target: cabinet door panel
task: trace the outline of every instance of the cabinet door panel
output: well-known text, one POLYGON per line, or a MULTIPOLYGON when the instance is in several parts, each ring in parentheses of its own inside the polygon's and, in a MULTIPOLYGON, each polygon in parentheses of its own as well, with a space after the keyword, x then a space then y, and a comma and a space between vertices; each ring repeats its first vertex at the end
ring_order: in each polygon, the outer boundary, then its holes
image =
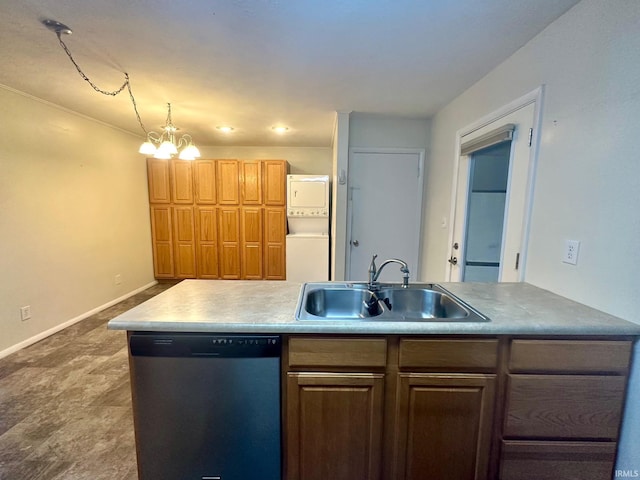
POLYGON ((245 205, 260 205, 262 202, 262 171, 260 161, 242 161, 242 180, 241 184, 242 194, 242 203, 245 205))
POLYGON ((225 279, 239 279, 241 275, 240 260, 241 256, 240 249, 240 208, 218 208, 219 226, 219 260, 220 278, 225 279))
POLYGON ((194 226, 194 216, 192 207, 173 207, 174 211, 174 236, 175 258, 175 278, 196 278, 196 272, 194 226))
POLYGON ((281 206, 285 206, 286 200, 286 183, 287 165, 285 160, 264 160, 264 186, 265 184, 264 201, 264 205, 281 206))
POLYGON ((193 184, 192 161, 175 160, 171 160, 172 199, 174 204, 192 204, 194 200, 193 191, 193 184))
POLYGON ((292 480, 376 480, 380 478, 381 458, 384 378, 383 374, 313 373, 288 373, 287 398, 287 479, 292 480))
POLYGON ((398 401, 396 413, 395 466, 393 478, 417 480, 486 479, 490 448, 495 388, 495 375, 454 374, 448 375, 400 373, 398 384, 398 401))
POLYGON ((154 272, 156 278, 173 278, 173 251, 172 228, 171 207, 167 206, 151 206, 151 217, 152 237, 154 272))
POLYGON ((240 201, 239 186, 239 162, 236 160, 217 160, 218 204, 223 205, 239 205, 240 201))
POLYGON ((242 216, 242 226, 241 230, 242 238, 242 277, 246 279, 263 279, 263 248, 262 241, 263 235, 262 212, 262 208, 242 208, 241 212, 242 216))
POLYGON ((264 240, 265 238, 264 278, 271 280, 284 280, 286 277, 286 245, 285 241, 286 233, 286 212, 284 207, 267 207, 264 209, 265 221, 265 229, 264 240))
POLYGON ((147 169, 149 193, 149 199, 150 203, 170 203, 171 199, 170 187, 169 160, 150 158, 147 161, 147 169))
POLYGON ((612 442, 556 442, 552 441, 536 442, 528 442, 504 441, 502 447, 502 458, 500 470, 500 480, 611 480, 616 454, 616 444, 612 442))
POLYGON ((215 175, 216 166, 214 160, 196 160, 194 163, 194 175, 195 195, 196 203, 201 204, 214 204, 217 202, 216 183, 216 173, 215 175))
POLYGON ((574 438, 613 439, 617 438, 621 415, 626 381, 625 377, 618 376, 556 375, 509 375, 507 405, 504 432, 504 437, 525 438, 574 438))
POLYGON ((218 278, 218 247, 216 207, 200 207, 196 209, 196 235, 197 257, 197 264, 198 278, 214 279, 218 278))

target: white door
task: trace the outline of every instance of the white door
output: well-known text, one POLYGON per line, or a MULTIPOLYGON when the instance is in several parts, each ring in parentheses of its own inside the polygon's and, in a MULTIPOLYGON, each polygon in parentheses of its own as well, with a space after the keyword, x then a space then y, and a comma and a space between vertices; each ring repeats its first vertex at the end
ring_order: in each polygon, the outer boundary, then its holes
POLYGON ((474 190, 474 184, 481 183, 474 180, 474 169, 482 160, 484 152, 489 156, 502 148, 499 144, 459 158, 455 206, 453 239, 448 263, 450 281, 496 280, 502 282, 513 282, 522 281, 526 247, 526 232, 530 211, 529 199, 533 180, 530 135, 534 124, 535 102, 524 106, 462 137, 462 144, 478 139, 503 126, 511 124, 515 126, 511 143, 502 144, 507 150, 504 189, 474 190), (489 261, 476 260, 484 255, 489 261), (495 267, 495 274, 490 272, 495 267))
MULTIPOLYGON (((422 202, 423 168, 423 153, 419 151, 378 151, 360 151, 354 150, 350 153, 349 164, 349 240, 346 279, 351 280, 367 280, 367 274, 372 255, 378 254, 377 265, 389 258, 398 258, 407 262, 413 282, 417 277, 422 202)), ((401 275, 397 263, 386 266, 380 280, 397 282, 401 281, 401 275)))

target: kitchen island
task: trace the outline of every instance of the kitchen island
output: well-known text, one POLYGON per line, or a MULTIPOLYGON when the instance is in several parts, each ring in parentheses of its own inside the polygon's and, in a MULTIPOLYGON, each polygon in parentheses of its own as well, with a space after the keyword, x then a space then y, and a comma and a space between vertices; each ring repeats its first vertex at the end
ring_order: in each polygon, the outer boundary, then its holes
MULTIPOLYGON (((225 281, 187 280, 109 322, 109 328, 139 333, 246 335, 269 334, 282 338, 281 391, 283 438, 283 479, 462 479, 612 479, 633 340, 640 334, 640 327, 527 284, 442 284, 446 289, 488 317, 489 322, 409 322, 365 320, 338 321, 334 320, 298 321, 295 317, 301 285, 288 282, 225 281)), ((133 386, 142 380, 132 373, 133 386)), ((134 409, 147 408, 134 402, 134 409)))

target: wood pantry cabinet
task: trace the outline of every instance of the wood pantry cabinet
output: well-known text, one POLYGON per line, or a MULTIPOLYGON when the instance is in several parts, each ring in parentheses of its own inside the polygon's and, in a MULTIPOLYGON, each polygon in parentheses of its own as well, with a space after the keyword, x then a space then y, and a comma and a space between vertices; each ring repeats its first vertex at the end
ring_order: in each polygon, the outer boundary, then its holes
POLYGON ((586 338, 550 339, 468 337, 332 336, 293 335, 286 337, 283 358, 283 415, 285 426, 285 475, 286 480, 345 479, 513 480, 536 479, 608 480, 612 477, 632 344, 629 338, 597 339, 586 338))
POLYGON ((287 164, 285 160, 256 160, 246 161, 230 159, 218 160, 207 159, 191 161, 151 159, 147 160, 154 268, 156 278, 257 279, 285 280, 285 249, 286 221, 285 200, 287 164))

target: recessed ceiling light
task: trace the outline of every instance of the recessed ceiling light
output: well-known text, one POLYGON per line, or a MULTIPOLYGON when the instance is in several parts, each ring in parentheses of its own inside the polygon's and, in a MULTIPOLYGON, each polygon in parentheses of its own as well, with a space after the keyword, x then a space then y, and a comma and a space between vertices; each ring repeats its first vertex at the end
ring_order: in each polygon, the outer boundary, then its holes
POLYGON ((218 126, 215 128, 224 133, 229 133, 233 131, 234 129, 233 127, 227 126, 218 126))
POLYGON ((289 128, 285 126, 273 126, 272 129, 275 133, 282 134, 283 134, 289 130, 289 128))

